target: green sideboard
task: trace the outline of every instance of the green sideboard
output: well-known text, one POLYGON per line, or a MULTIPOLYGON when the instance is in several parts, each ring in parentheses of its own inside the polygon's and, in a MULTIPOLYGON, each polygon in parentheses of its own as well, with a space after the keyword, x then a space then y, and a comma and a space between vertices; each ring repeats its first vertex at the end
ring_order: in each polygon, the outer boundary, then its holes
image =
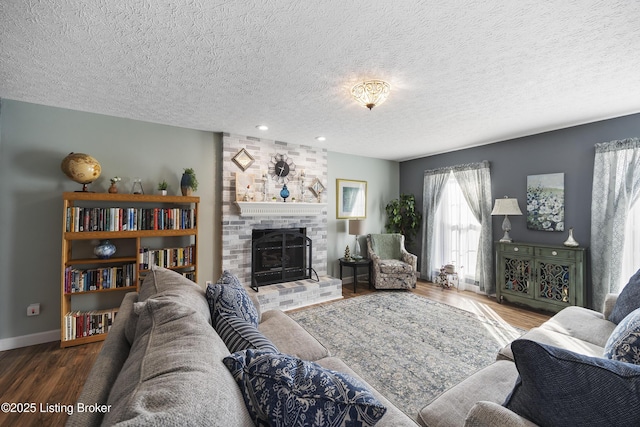
POLYGON ((535 308, 555 312, 572 305, 585 306, 586 302, 586 249, 523 243, 516 243, 496 242, 496 295, 499 302, 507 301, 526 305, 535 308))

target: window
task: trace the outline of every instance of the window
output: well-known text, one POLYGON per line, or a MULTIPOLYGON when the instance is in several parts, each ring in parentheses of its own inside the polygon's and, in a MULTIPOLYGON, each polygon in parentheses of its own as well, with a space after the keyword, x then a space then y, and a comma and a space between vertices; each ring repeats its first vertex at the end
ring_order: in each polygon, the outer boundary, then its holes
POLYGON ((475 275, 481 225, 476 219, 468 206, 461 189, 452 172, 446 183, 442 198, 436 211, 434 236, 436 249, 435 256, 436 266, 448 264, 454 264, 459 277, 460 290, 476 283, 475 275))
POLYGON ((637 201, 628 212, 627 216, 624 237, 625 239, 622 260, 622 266, 620 278, 620 291, 628 282, 630 277, 640 269, 640 201, 637 201))

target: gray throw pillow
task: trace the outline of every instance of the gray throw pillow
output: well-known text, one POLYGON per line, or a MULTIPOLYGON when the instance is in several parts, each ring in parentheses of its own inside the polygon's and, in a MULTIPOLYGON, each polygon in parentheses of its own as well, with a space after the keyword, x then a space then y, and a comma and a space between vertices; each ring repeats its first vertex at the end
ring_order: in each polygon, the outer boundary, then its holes
POLYGON ((605 346, 604 356, 609 359, 640 365, 640 307, 632 312, 621 321, 610 336, 605 346))
POLYGON ((636 309, 640 307, 640 270, 638 270, 630 279, 617 298, 616 303, 608 319, 610 321, 616 324, 618 324, 629 314, 636 309))
POLYGON ((620 427, 640 425, 640 366, 606 359, 582 355, 560 348, 528 340, 518 339, 511 344, 516 365, 519 373, 519 377, 513 390, 505 402, 504 406, 521 416, 541 426, 616 426, 620 427))

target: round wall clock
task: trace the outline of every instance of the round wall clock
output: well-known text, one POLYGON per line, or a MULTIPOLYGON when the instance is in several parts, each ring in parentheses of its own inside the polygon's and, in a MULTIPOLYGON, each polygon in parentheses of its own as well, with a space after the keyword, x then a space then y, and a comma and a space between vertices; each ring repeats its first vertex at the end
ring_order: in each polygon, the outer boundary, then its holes
POLYGON ((275 181, 279 183, 284 184, 288 183, 293 176, 295 176, 295 170, 296 166, 292 159, 285 154, 277 154, 273 156, 269 163, 269 167, 268 172, 271 177, 275 181))

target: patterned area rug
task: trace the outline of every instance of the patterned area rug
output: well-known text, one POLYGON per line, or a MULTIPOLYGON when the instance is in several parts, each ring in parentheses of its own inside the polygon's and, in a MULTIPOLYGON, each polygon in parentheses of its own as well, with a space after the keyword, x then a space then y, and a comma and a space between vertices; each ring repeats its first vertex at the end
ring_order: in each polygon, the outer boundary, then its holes
POLYGON ((417 419, 418 412, 428 402, 473 373, 495 361, 498 350, 525 332, 512 327, 500 320, 494 312, 481 304, 474 303, 476 314, 430 300, 408 292, 378 292, 288 314, 327 347, 332 355, 339 357, 356 372, 410 417, 417 419))

